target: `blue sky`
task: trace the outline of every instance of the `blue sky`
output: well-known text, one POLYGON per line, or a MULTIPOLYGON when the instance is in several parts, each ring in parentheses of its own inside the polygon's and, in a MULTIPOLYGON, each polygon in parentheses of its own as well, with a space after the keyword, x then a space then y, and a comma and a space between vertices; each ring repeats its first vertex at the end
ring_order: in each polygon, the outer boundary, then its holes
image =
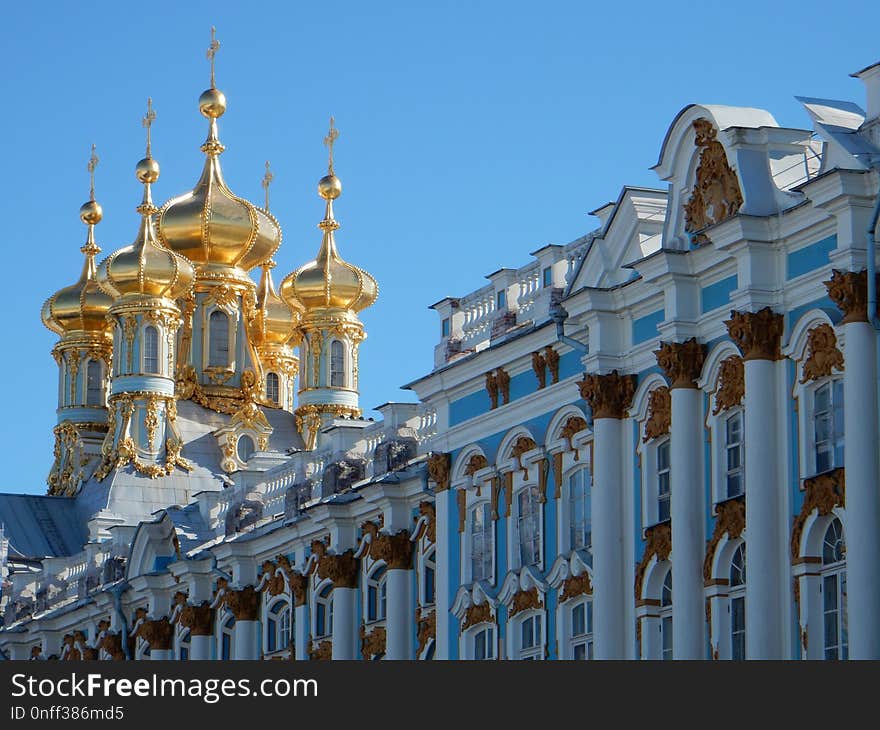
POLYGON ((14 3, 5 8, 0 34, 0 136, 5 173, 0 184, 6 275, 5 357, 0 358, 0 380, 6 387, 0 433, 6 452, 0 490, 42 493, 51 461, 57 370, 49 352, 56 338, 39 323, 40 305, 48 295, 77 278, 85 232, 76 212, 88 195, 86 164, 91 143, 98 144, 97 196, 106 214, 96 233, 105 254, 134 240, 140 191, 132 170, 143 152, 142 117, 148 95, 154 100, 153 150, 163 169, 153 195, 162 202, 193 187, 201 167, 206 124, 196 104, 210 77, 205 54, 211 24, 218 26, 217 84, 230 102, 220 125, 226 180, 236 193, 260 203, 264 161, 271 160, 275 176, 271 207, 284 229, 275 282, 316 253, 322 207, 314 188, 327 163, 322 139, 331 112, 340 130, 335 167, 346 188, 336 207, 340 253, 377 276, 380 299, 363 317, 370 337, 361 348, 362 406, 367 410, 384 402, 413 398, 398 386, 430 371, 440 323, 427 306, 447 295, 463 295, 481 286, 490 271, 527 264, 529 252, 549 243, 564 244, 595 227, 587 212, 616 197, 623 184, 660 186, 651 168, 673 116, 689 102, 766 107, 783 126, 810 126, 794 94, 864 101, 861 84, 847 75, 880 59, 880 46, 872 42, 880 23, 880 5, 873 3, 772 2, 693 3, 479 2, 370 3, 341 1, 330 3, 14 3))

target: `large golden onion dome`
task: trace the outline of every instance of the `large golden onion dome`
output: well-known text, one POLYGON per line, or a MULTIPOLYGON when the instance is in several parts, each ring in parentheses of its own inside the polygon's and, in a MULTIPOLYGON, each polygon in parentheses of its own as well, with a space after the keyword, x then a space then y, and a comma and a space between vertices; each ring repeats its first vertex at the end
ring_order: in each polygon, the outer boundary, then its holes
POLYGON ((281 286, 281 295, 290 305, 302 307, 307 313, 322 309, 341 309, 357 313, 372 305, 378 296, 378 286, 376 281, 368 272, 343 260, 338 253, 333 232, 339 229, 339 223, 333 218, 333 200, 341 196, 342 182, 333 174, 331 157, 330 173, 318 182, 318 193, 326 202, 325 218, 318 225, 323 232, 322 243, 316 259, 302 266, 283 280, 281 286))
POLYGON ((192 191, 169 200, 158 213, 157 234, 162 244, 170 250, 185 256, 195 264, 199 275, 246 279, 245 273, 271 259, 281 244, 281 231, 277 220, 269 213, 232 193, 223 178, 219 157, 225 148, 218 139, 217 120, 226 110, 226 97, 213 86, 199 97, 200 113, 210 120, 208 138, 200 149, 207 155, 200 179, 192 191))
POLYGON ((280 297, 276 291, 271 273, 271 269, 277 264, 271 260, 263 264, 261 280, 258 286, 256 298, 258 344, 262 346, 269 345, 283 346, 289 344, 296 334, 298 324, 302 313, 300 309, 292 307, 280 297))
POLYGON ((191 291, 195 276, 194 267, 187 259, 161 246, 156 238, 153 223, 153 216, 157 211, 151 196, 151 184, 159 178, 159 165, 151 156, 148 141, 147 156, 136 165, 136 177, 144 186, 143 202, 136 208, 142 217, 140 228, 135 243, 111 253, 101 264, 96 275, 101 288, 118 299, 127 296, 144 296, 177 299, 191 291))
MULTIPOLYGON (((102 220, 102 207, 94 200, 94 190, 92 186, 92 197, 80 208, 80 218, 88 227, 87 240, 80 250, 85 256, 82 272, 77 282, 56 292, 43 305, 41 315, 44 325, 52 331, 60 335, 75 332, 100 333, 109 331, 113 325, 105 318, 112 303, 112 297, 101 290, 96 279, 96 270, 95 257, 101 250, 96 244, 94 238, 94 226, 102 220)), ((90 172, 95 168, 90 160, 90 172)), ((97 158, 93 155, 92 159, 96 162, 97 158)))

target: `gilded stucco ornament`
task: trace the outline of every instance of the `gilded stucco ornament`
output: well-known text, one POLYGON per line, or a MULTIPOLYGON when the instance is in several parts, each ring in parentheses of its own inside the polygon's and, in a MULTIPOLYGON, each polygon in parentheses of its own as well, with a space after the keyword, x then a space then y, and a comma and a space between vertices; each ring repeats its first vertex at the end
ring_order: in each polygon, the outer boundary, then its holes
POLYGON ((307 642, 306 653, 311 661, 330 661, 332 658, 332 640, 328 639, 314 644, 311 636, 307 642))
POLYGON ((413 565, 413 544, 408 530, 402 530, 393 534, 381 533, 376 533, 370 544, 369 555, 373 561, 382 560, 387 564, 389 570, 396 569, 411 569, 413 565))
POLYGON ((511 599, 508 611, 508 616, 512 617, 523 611, 530 610, 539 610, 543 609, 543 605, 539 596, 537 588, 533 586, 531 589, 525 590, 521 589, 514 594, 511 599))
POLYGON ((809 331, 807 343, 807 355, 803 364, 801 384, 825 377, 831 376, 835 370, 840 371, 844 370, 844 356, 837 346, 837 338, 832 326, 824 322, 809 331))
POLYGON ((717 224, 735 215, 744 203, 737 176, 729 164, 723 146, 716 138, 717 132, 714 126, 709 120, 701 118, 694 121, 695 145, 700 152, 693 190, 690 198, 685 206, 685 230, 693 235, 693 245, 702 245, 710 241, 702 231, 709 226, 717 224))
POLYGON ((755 360, 782 360, 781 347, 781 340, 784 328, 782 314, 774 312, 770 307, 765 307, 757 312, 741 312, 732 310, 730 319, 725 321, 729 336, 739 349, 744 361, 755 360))
POLYGON ((175 627, 165 617, 154 620, 146 619, 141 623, 136 635, 148 643, 151 650, 172 650, 175 627))
POLYGON ((563 603, 573 598, 585 595, 592 595, 593 590, 589 575, 586 571, 577 576, 569 576, 563 583, 562 588, 559 594, 559 603, 563 603))
POLYGON ((225 595, 225 604, 230 610, 238 621, 256 621, 258 618, 261 596, 255 589, 254 586, 249 585, 239 590, 228 590, 225 595))
POLYGON ((436 543, 436 508, 434 503, 429 501, 421 501, 419 504, 419 515, 426 518, 427 522, 424 532, 425 539, 432 543, 436 543))
POLYGON ((471 604, 466 610, 464 618, 462 622, 461 630, 464 631, 472 626, 482 623, 490 623, 495 620, 492 614, 491 607, 487 602, 478 604, 471 604))
POLYGON ((332 581, 334 588, 357 588, 359 561, 354 555, 354 550, 350 549, 340 554, 333 554, 325 553, 318 559, 317 574, 322 581, 328 579, 332 581))
POLYGON ((551 346, 549 345, 544 348, 544 359, 551 376, 551 384, 555 384, 559 382, 559 365, 560 357, 557 351, 551 346))
POLYGON ((191 636, 210 636, 213 634, 214 618, 214 609, 212 609, 208 601, 204 601, 198 605, 185 605, 181 610, 179 618, 179 623, 184 627, 190 630, 191 636))
POLYGON ((835 507, 845 507, 845 471, 843 467, 804 480, 804 497, 800 511, 793 522, 790 544, 791 558, 794 562, 800 557, 802 532, 807 519, 815 509, 820 516, 826 516, 832 513, 835 507))
POLYGON ((429 456, 427 462, 428 473, 430 478, 435 484, 435 492, 440 492, 445 491, 450 488, 451 456, 449 453, 437 452, 432 452, 429 456))
POLYGON ((745 499, 741 497, 720 503, 715 507, 715 524, 713 533, 708 543, 704 560, 703 571, 704 582, 708 585, 712 580, 712 565, 717 547, 722 537, 726 534, 732 539, 740 538, 745 528, 745 499))
POLYGON ((54 460, 47 481, 49 489, 47 494, 58 496, 74 496, 79 490, 84 478, 84 468, 88 463, 88 457, 85 453, 79 428, 86 424, 74 424, 66 420, 52 429, 55 437, 54 460))
POLYGON ((720 363, 719 372, 715 394, 715 405, 711 414, 715 415, 741 404, 745 392, 744 365, 742 358, 736 355, 731 355, 720 363))
POLYGON ((384 626, 377 626, 368 631, 362 623, 360 628, 361 652, 363 660, 370 660, 384 655, 386 650, 386 630, 384 626))
POLYGON ((538 382, 538 390, 542 389, 546 387, 546 360, 539 350, 531 354, 531 361, 532 367, 538 382))
POLYGON ((417 652, 417 656, 421 656, 427 646, 429 641, 436 639, 436 615, 435 611, 427 611, 418 606, 415 613, 415 617, 417 628, 417 637, 418 643, 417 652))
POLYGON ((670 389, 664 386, 660 386, 651 391, 649 395, 647 417, 644 427, 643 443, 669 434, 671 425, 671 398, 670 389))
POLYGON ((672 549, 671 526, 667 523, 661 523, 645 529, 645 549, 641 559, 636 568, 634 587, 634 594, 636 602, 641 600, 645 573, 652 558, 656 557, 658 562, 668 560, 672 549))
POLYGON ((606 418, 623 419, 631 404, 635 390, 637 375, 620 375, 616 369, 610 373, 602 375, 585 373, 583 379, 578 384, 581 397, 590 405, 594 418, 606 418))
POLYGON ((493 410, 498 407, 498 395, 499 395, 497 378, 495 372, 491 371, 485 374, 485 388, 490 400, 490 409, 493 410))

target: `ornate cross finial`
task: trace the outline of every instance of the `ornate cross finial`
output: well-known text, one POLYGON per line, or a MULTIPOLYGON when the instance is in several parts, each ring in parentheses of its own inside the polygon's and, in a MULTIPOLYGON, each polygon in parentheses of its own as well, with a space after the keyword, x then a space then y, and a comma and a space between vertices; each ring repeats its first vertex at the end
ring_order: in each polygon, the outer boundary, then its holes
POLYGON ((261 184, 265 192, 265 210, 269 213, 270 198, 269 193, 270 185, 274 179, 274 175, 270 169, 270 162, 267 160, 265 164, 265 169, 266 171, 261 184))
POLYGON ((334 127, 334 117, 331 115, 329 130, 327 135, 324 139, 325 146, 327 146, 329 155, 328 168, 330 176, 331 175, 335 174, 333 167, 333 147, 335 142, 339 135, 339 131, 334 127))
POLYGON ((220 48, 220 43, 216 38, 216 29, 213 25, 211 28, 211 42, 207 51, 207 58, 209 59, 211 68, 211 89, 215 88, 215 58, 217 50, 220 48))
POLYGON ((94 173, 99 161, 99 159, 96 153, 96 145, 92 143, 91 152, 87 167, 90 177, 90 200, 94 201, 95 197, 95 190, 94 183, 95 177, 94 173))
POLYGON ((152 102, 151 98, 148 98, 147 112, 142 120, 142 126, 146 128, 147 131, 146 136, 146 157, 151 158, 151 127, 153 122, 156 118, 156 114, 152 107, 152 102))

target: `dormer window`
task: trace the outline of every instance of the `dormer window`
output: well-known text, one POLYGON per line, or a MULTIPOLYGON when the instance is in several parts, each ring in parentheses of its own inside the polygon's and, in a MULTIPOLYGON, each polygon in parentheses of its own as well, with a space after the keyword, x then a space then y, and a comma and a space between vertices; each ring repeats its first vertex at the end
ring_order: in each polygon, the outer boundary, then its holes
POLYGON ((450 320, 449 318, 444 318, 441 323, 441 336, 444 338, 449 337, 451 329, 450 320))
POLYGON ((553 282, 552 273, 552 268, 548 266, 543 268, 542 275, 542 285, 544 288, 551 287, 553 282))
POLYGON ((496 309, 501 310, 506 308, 506 290, 499 290, 496 294, 496 309))

